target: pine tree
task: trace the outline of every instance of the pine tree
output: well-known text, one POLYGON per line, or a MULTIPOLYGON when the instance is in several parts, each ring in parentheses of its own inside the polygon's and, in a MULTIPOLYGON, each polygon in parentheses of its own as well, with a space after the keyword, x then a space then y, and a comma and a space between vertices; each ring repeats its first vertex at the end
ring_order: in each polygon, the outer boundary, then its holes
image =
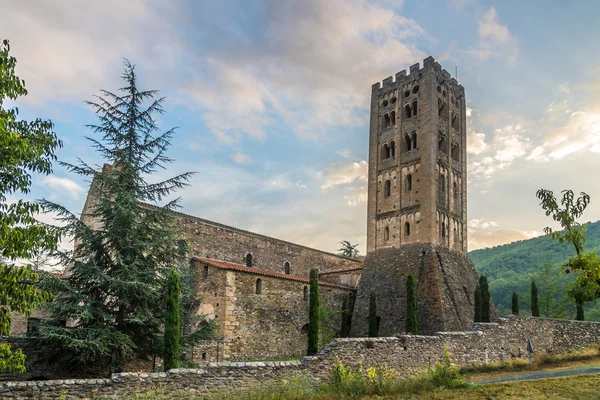
POLYGON ((377 337, 379 328, 380 321, 378 321, 377 311, 376 296, 372 290, 370 294, 369 308, 368 331, 368 337, 377 337))
POLYGON ((482 322, 481 304, 482 302, 481 293, 481 289, 479 284, 477 284, 474 293, 474 322, 482 322))
POLYGON ((164 338, 164 352, 163 356, 164 362, 164 372, 171 369, 178 368, 180 349, 179 341, 180 337, 180 297, 181 291, 179 275, 174 268, 169 274, 166 284, 165 303, 166 308, 165 313, 164 338))
POLYGON ((157 204, 178 189, 185 187, 192 173, 185 173, 161 182, 153 183, 152 174, 172 161, 165 153, 175 132, 173 128, 160 134, 155 117, 163 112, 163 98, 154 90, 139 90, 135 68, 126 60, 123 74, 124 86, 117 94, 105 91, 92 102, 87 102, 96 112, 99 124, 88 126, 98 138, 87 138, 111 166, 99 171, 79 159, 77 165, 63 163, 70 171, 92 180, 90 195, 95 196, 94 202, 86 217, 96 223, 87 225, 63 206, 44 200, 40 204, 59 215, 64 225, 61 232, 76 237, 74 251, 56 253, 68 272, 62 280, 46 275, 41 285, 54 293, 54 300, 48 308, 52 316, 51 321, 40 325, 40 336, 47 349, 46 356, 70 365, 111 363, 114 371, 119 371, 124 363, 133 356, 146 357, 157 353, 160 333, 163 323, 164 303, 161 297, 168 272, 177 261, 179 233, 172 227, 172 211, 178 207, 178 198, 161 206, 157 204), (66 325, 63 321, 73 321, 66 325))
POLYGON ((491 302, 488 281, 486 275, 481 275, 479 284, 481 292, 481 322, 491 322, 491 316, 490 312, 491 306, 491 302))
POLYGON ((532 280, 531 287, 531 310, 532 316, 537 317, 541 316, 540 315, 539 306, 538 293, 537 286, 535 280, 532 280))
POLYGON ((417 307, 416 284, 415 279, 413 274, 410 271, 406 280, 406 297, 407 301, 406 308, 406 333, 411 334, 418 334, 418 314, 417 307))
POLYGON ((519 305, 518 294, 515 292, 513 292, 512 295, 512 314, 515 315, 519 315, 519 305))
POLYGON ((318 274, 318 269, 311 269, 310 272, 309 299, 309 316, 308 339, 307 355, 313 355, 318 352, 319 342, 320 321, 319 310, 319 297, 318 274))

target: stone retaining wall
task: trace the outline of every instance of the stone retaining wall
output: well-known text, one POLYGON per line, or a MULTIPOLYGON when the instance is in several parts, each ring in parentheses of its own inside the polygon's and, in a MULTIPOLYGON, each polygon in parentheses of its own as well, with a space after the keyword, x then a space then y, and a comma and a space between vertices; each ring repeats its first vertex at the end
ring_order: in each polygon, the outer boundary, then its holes
POLYGON ((326 379, 331 368, 338 359, 346 365, 357 365, 362 361, 366 366, 385 366, 396 369, 401 376, 408 376, 423 370, 441 358, 445 344, 451 354, 453 361, 460 365, 465 365, 507 360, 526 356, 527 338, 532 341, 536 353, 567 353, 580 348, 600 343, 600 323, 525 317, 510 317, 500 319, 493 323, 475 324, 473 331, 440 333, 430 336, 407 335, 387 338, 359 338, 337 339, 322 349, 315 357, 304 357, 302 361, 233 363, 209 363, 206 368, 199 370, 172 370, 167 373, 133 373, 115 374, 109 379, 9 382, 0 387, 0 400, 22 398, 58 398, 64 392, 67 399, 102 397, 123 398, 138 391, 146 391, 158 388, 166 398, 182 398, 182 390, 190 398, 209 398, 228 389, 243 389, 266 384, 282 377, 302 371, 320 379, 326 379))

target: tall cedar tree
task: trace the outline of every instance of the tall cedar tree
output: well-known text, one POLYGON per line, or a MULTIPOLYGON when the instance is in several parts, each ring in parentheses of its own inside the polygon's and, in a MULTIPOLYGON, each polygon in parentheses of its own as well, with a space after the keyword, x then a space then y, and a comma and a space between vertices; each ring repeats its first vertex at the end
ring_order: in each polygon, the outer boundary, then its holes
POLYGON ((372 290, 370 294, 369 308, 368 331, 368 337, 377 337, 379 328, 380 321, 378 321, 377 312, 376 295, 372 290))
POLYGON ((181 291, 179 274, 174 268, 169 274, 166 285, 165 296, 165 306, 164 345, 164 352, 163 356, 164 362, 164 372, 178 367, 180 348, 179 342, 180 336, 180 297, 181 291))
POLYGON ((415 278, 411 271, 409 273, 406 280, 406 297, 407 301, 406 310, 406 333, 413 334, 418 334, 418 317, 417 306, 416 285, 415 278))
POLYGON ((481 292, 481 322, 491 322, 491 302, 488 281, 486 276, 482 275, 480 278, 479 284, 481 292))
POLYGON ((474 322, 482 322, 481 304, 482 302, 481 293, 481 289, 479 284, 477 284, 474 293, 474 322))
MULTIPOLYGON (((52 162, 56 160, 55 150, 62 145, 53 131, 53 122, 39 119, 29 121, 18 119, 18 108, 4 108, 5 99, 13 101, 27 94, 24 81, 15 75, 16 59, 9 54, 10 48, 8 40, 0 40, 0 336, 8 336, 11 330, 11 312, 17 312, 28 316, 35 307, 50 298, 50 294, 37 289, 34 284, 39 278, 33 267, 34 261, 39 255, 55 248, 60 234, 54 229, 36 223, 35 215, 42 210, 38 204, 21 200, 9 201, 8 197, 29 193, 33 174, 49 175, 52 171, 52 162), (19 259, 27 261, 29 265, 16 266, 15 261, 19 259)), ((25 356, 19 348, 13 352, 9 344, 3 342, 0 346, 0 373, 12 373, 25 372, 24 362, 25 356)))
POLYGON ((515 292, 513 292, 512 295, 512 314, 515 315, 519 315, 519 305, 518 294, 515 292))
POLYGON ((313 355, 318 352, 319 342, 320 323, 319 306, 318 269, 310 269, 309 308, 309 317, 308 338, 307 355, 313 355))
POLYGON ((69 269, 62 280, 47 274, 41 285, 54 293, 54 301, 49 303, 50 321, 39 326, 42 342, 50 350, 44 353, 50 358, 74 365, 110 362, 115 371, 119 371, 124 363, 134 356, 146 357, 157 353, 160 341, 155 339, 163 325, 164 304, 162 297, 165 280, 178 255, 178 232, 172 228, 172 211, 178 207, 178 198, 161 206, 157 205, 176 190, 187 186, 192 173, 185 173, 160 182, 152 183, 152 174, 172 160, 165 155, 175 132, 174 128, 160 133, 155 116, 162 114, 164 98, 155 90, 139 90, 135 68, 126 60, 122 77, 125 86, 116 93, 104 91, 91 102, 86 103, 96 111, 99 123, 87 126, 100 138, 87 138, 111 166, 100 171, 79 159, 77 164, 61 163, 71 171, 92 180, 90 194, 95 200, 85 218, 97 222, 88 225, 64 207, 46 200, 41 201, 42 205, 60 216, 62 233, 76 238, 73 252, 57 252, 60 262, 69 269))
POLYGON ((538 293, 537 286, 535 280, 532 280, 531 287, 531 312, 532 316, 537 317, 541 316, 540 315, 539 306, 538 293))

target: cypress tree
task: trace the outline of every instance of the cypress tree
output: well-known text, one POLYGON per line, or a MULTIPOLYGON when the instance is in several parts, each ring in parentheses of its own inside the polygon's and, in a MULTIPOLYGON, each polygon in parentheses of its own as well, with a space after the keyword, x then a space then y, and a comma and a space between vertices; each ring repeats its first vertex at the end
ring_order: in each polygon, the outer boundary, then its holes
POLYGON ((584 312, 583 303, 579 301, 577 301, 576 304, 576 320, 583 321, 585 320, 584 312))
POLYGON ((318 275, 318 269, 311 269, 310 272, 309 301, 309 319, 308 338, 307 355, 313 355, 318 352, 320 324, 319 311, 319 298, 318 275))
POLYGON ((483 274, 480 278, 481 302, 481 322, 491 322, 491 317, 490 313, 491 303, 488 282, 487 277, 483 274))
POLYGON ((534 279, 533 281, 532 279, 531 288, 531 312, 532 316, 537 317, 541 316, 540 315, 539 306, 538 293, 537 286, 534 279))
POLYGON ((164 347, 164 370, 165 372, 171 369, 178 368, 180 345, 179 341, 180 337, 180 297, 181 291, 179 275, 175 269, 172 269, 167 279, 165 295, 165 306, 164 347))
POLYGON ((368 337, 377 337, 378 333, 379 325, 377 314, 377 310, 376 297, 375 293, 372 290, 370 294, 369 309, 368 332, 368 337))
POLYGON ((515 292, 513 292, 512 297, 512 314, 515 315, 519 315, 519 307, 518 294, 515 292))
POLYGON ((340 337, 345 338, 343 337, 348 337, 348 333, 349 329, 348 324, 348 316, 349 312, 348 310, 347 299, 343 298, 342 304, 341 321, 340 337))
POLYGON ((474 292, 474 322, 482 322, 481 307, 481 291, 480 286, 478 283, 474 292))
POLYGON ((418 320, 417 307, 416 284, 415 279, 413 274, 410 271, 406 280, 406 297, 407 301, 406 308, 406 333, 411 334, 418 334, 418 320))
POLYGON ((100 365, 110 361, 113 371, 120 371, 124 363, 135 357, 145 358, 158 353, 164 318, 164 291, 167 275, 179 258, 178 241, 182 239, 173 223, 173 212, 178 206, 178 200, 162 202, 187 185, 192 173, 184 173, 159 182, 153 174, 172 161, 166 154, 175 130, 160 131, 157 122, 164 100, 156 90, 141 90, 133 65, 126 61, 123 75, 123 87, 116 93, 104 91, 88 104, 96 113, 99 122, 88 126, 95 136, 89 140, 108 165, 102 171, 80 160, 75 165, 62 163, 67 169, 92 181, 90 192, 95 201, 86 209, 86 217, 94 222, 89 225, 81 221, 78 215, 57 204, 44 200, 40 203, 48 210, 55 213, 64 224, 60 231, 76 238, 74 250, 54 253, 69 272, 61 280, 48 273, 40 285, 54 294, 54 300, 47 305, 52 318, 40 324, 40 340, 46 349, 43 354, 55 363, 60 362, 70 365, 100 365), (75 325, 65 326, 64 320, 78 321, 75 325))

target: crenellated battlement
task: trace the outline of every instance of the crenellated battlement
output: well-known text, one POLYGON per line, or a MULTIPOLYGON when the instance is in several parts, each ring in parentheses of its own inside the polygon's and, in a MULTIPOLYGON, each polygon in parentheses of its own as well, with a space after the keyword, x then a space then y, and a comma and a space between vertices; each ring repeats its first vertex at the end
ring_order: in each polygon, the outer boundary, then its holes
POLYGON ((395 74, 395 77, 390 76, 386 78, 381 82, 377 82, 372 85, 372 90, 374 91, 388 89, 394 86, 398 86, 407 82, 421 78, 423 73, 429 71, 433 71, 440 77, 440 81, 445 82, 452 88, 456 88, 460 93, 464 93, 464 87, 458 83, 458 81, 446 70, 431 56, 430 56, 423 60, 423 67, 421 68, 420 63, 413 64, 409 68, 409 72, 405 69, 395 74))

